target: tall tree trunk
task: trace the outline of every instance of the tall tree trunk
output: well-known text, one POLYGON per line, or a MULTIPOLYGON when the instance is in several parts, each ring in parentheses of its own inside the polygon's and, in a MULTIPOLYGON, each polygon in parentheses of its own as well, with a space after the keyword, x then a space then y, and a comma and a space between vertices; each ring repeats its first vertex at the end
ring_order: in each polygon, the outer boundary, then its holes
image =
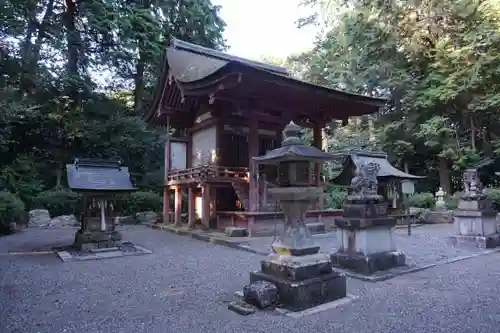
POLYGON ((79 41, 79 37, 75 22, 77 12, 76 11, 76 4, 71 0, 65 0, 65 10, 63 17, 64 26, 66 30, 67 52, 66 74, 68 80, 66 84, 66 92, 70 99, 74 108, 78 101, 78 88, 79 75, 78 71, 79 55, 79 49, 80 45, 79 41))
POLYGON ((30 57, 32 52, 32 41, 33 37, 36 33, 37 26, 36 13, 37 8, 36 3, 28 10, 27 17, 27 24, 25 36, 23 41, 20 47, 20 53, 23 65, 20 79, 21 85, 20 93, 24 95, 26 93, 26 89, 29 84, 26 83, 31 75, 33 75, 26 66, 29 62, 30 57))
POLYGON ((24 93, 30 93, 34 86, 32 77, 35 75, 37 67, 40 57, 41 47, 46 36, 49 25, 53 17, 54 11, 54 0, 48 0, 46 5, 44 15, 39 25, 37 22, 35 16, 29 20, 26 37, 22 49, 22 57, 25 70, 21 79, 21 87, 20 91, 24 93), (34 44, 30 43, 33 37, 37 28, 38 26, 38 31, 36 35, 37 36, 34 44))
POLYGON ((470 121, 471 139, 471 147, 474 152, 476 151, 476 128, 473 115, 470 116, 470 121))
POLYGON ((405 173, 409 173, 409 164, 407 160, 406 159, 403 163, 403 165, 405 173))
POLYGON ((140 115, 142 107, 142 100, 144 92, 144 76, 145 68, 146 54, 143 48, 143 44, 141 41, 139 44, 139 57, 136 64, 136 71, 134 81, 135 86, 134 93, 134 109, 136 115, 140 115))
POLYGON ((449 168, 447 159, 443 157, 438 157, 438 169, 439 175, 440 185, 446 193, 451 193, 451 182, 449 168))
MULTIPOLYGON (((76 3, 72 0, 64 0, 65 8, 62 18, 66 34, 67 49, 66 52, 66 73, 65 92, 69 99, 69 104, 67 107, 69 112, 74 111, 78 108, 80 101, 79 87, 81 80, 79 73, 79 68, 81 45, 81 41, 80 34, 76 27, 77 11, 76 3)), ((65 160, 68 154, 68 142, 62 124, 60 124, 60 131, 59 140, 56 157, 56 186, 61 187, 62 173, 65 160)))

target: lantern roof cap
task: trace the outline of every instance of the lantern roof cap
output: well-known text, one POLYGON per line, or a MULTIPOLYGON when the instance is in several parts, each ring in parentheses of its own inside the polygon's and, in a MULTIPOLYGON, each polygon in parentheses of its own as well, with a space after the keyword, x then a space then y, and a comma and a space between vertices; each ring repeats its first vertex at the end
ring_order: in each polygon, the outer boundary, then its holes
POLYGON ((287 125, 286 125, 283 131, 283 139, 281 147, 268 151, 264 156, 253 157, 253 160, 258 164, 275 164, 283 162, 314 162, 335 160, 343 157, 343 154, 333 154, 325 152, 315 147, 305 144, 300 137, 301 127, 292 121, 287 125))

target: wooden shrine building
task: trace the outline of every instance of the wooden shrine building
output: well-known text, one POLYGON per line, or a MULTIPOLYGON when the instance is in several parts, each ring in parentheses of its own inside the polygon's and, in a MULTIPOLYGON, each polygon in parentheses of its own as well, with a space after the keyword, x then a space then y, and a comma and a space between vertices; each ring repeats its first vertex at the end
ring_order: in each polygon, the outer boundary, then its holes
MULTIPOLYGON (((267 199, 267 187, 274 185, 274 177, 264 178, 252 163, 252 157, 260 155, 279 146, 284 126, 292 120, 301 126, 313 129, 314 147, 322 148, 322 129, 326 123, 334 119, 346 121, 350 117, 375 113, 385 104, 385 100, 347 93, 308 83, 292 77, 284 68, 248 60, 174 39, 166 50, 162 70, 150 108, 142 117, 151 124, 166 127, 169 135, 165 145, 165 183, 163 216, 165 224, 172 219, 177 224, 181 224, 181 209, 182 193, 187 194, 188 207, 187 218, 189 227, 199 220, 205 228, 223 228, 230 223, 247 225, 251 231, 255 231, 255 223, 274 214, 276 203, 267 199), (174 191, 174 211, 172 215, 169 192, 174 191)), ((318 166, 310 182, 319 185, 321 171, 318 166)), ((315 209, 320 212, 321 203, 315 209)))

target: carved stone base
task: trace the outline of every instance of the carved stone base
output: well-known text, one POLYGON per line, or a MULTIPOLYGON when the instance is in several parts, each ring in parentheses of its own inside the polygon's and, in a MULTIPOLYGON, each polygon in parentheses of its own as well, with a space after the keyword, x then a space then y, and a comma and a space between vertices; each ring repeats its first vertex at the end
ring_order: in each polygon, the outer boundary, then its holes
POLYGON ((277 287, 279 292, 279 303, 285 308, 292 311, 301 311, 312 307, 339 299, 347 296, 346 287, 346 276, 335 272, 302 281, 297 282, 286 280, 260 272, 253 272, 249 274, 251 282, 260 281, 266 281, 274 283, 277 287))
POLYGON ((405 265, 406 259, 404 253, 395 251, 378 253, 367 255, 356 253, 351 253, 339 251, 331 255, 331 262, 334 267, 337 267, 351 270, 357 273, 368 275, 373 274, 374 272, 386 270, 396 267, 405 265))
POLYGON ((457 235, 468 236, 481 236, 486 237, 497 233, 497 220, 496 222, 497 214, 495 211, 477 211, 455 210, 453 213, 454 228, 457 235))
POLYGON ((486 236, 462 235, 454 235, 450 236, 451 242, 455 245, 463 243, 473 244, 479 248, 494 248, 500 246, 500 234, 494 234, 486 236))
POLYGON ((120 233, 117 231, 84 231, 78 230, 75 235, 74 247, 80 251, 88 251, 93 249, 97 249, 108 248, 116 247, 117 243, 122 240, 120 233))
POLYGON ((328 256, 324 254, 313 255, 297 257, 289 256, 273 256, 261 262, 262 271, 250 273, 250 282, 263 281, 273 282, 277 287, 279 302, 283 307, 292 311, 300 311, 321 304, 337 300, 346 296, 346 279, 343 274, 332 270, 328 256))

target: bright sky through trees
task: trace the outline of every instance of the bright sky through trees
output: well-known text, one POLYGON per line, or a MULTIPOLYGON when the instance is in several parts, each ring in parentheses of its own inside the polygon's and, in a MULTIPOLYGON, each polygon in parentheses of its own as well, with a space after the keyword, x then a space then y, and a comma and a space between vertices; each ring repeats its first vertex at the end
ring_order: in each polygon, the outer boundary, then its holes
POLYGON ((230 46, 229 53, 246 58, 258 58, 262 56, 267 56, 279 58, 284 58, 293 53, 298 53, 311 48, 317 30, 313 25, 298 30, 295 21, 301 17, 307 16, 309 12, 307 8, 299 7, 299 0, 254 0, 250 1, 238 0, 213 0, 214 4, 222 6, 221 16, 227 24, 225 36, 230 46))

